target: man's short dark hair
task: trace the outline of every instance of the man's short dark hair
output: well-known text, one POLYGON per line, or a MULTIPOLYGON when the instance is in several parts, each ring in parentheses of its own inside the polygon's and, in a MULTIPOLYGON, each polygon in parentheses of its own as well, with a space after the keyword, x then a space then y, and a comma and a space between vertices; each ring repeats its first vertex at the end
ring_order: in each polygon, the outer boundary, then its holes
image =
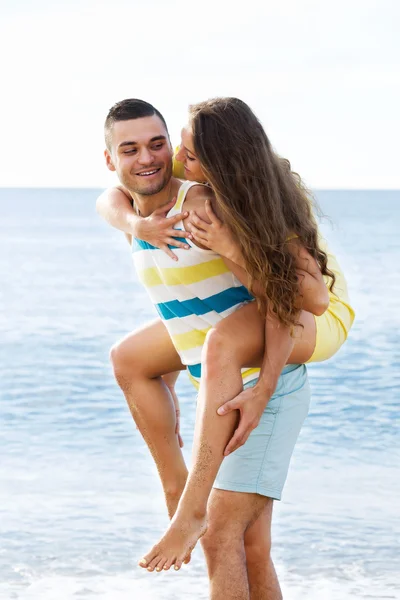
POLYGON ((139 99, 125 99, 112 106, 108 113, 104 126, 106 146, 110 151, 111 145, 111 130, 114 123, 119 121, 123 121, 147 117, 155 115, 158 116, 163 123, 168 133, 168 130, 166 122, 162 114, 153 106, 151 104, 139 99))

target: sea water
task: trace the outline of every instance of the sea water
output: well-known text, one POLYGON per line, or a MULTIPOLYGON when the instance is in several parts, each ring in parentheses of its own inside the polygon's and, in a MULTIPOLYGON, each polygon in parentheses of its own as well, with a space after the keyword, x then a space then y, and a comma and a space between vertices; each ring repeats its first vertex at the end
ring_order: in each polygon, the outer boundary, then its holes
MULTIPOLYGON (((209 596, 206 572, 200 546, 195 550, 191 564, 176 572, 150 574, 136 566, 138 558, 156 542, 168 523, 157 473, 143 441, 132 420, 123 397, 112 376, 108 355, 110 346, 123 335, 156 316, 133 271, 129 248, 122 234, 107 226, 95 213, 96 190, 0 190, 0 598, 54 600, 177 600, 183 598, 204 600, 209 596)), ((273 527, 273 556, 286 600, 399 599, 399 495, 400 277, 400 191, 334 191, 316 193, 323 210, 330 218, 321 225, 346 274, 357 317, 347 342, 334 359, 308 367, 313 394, 311 410, 296 447, 282 501, 275 504, 273 527)), ((195 409, 195 394, 185 374, 178 381, 185 455, 189 461, 195 409)))

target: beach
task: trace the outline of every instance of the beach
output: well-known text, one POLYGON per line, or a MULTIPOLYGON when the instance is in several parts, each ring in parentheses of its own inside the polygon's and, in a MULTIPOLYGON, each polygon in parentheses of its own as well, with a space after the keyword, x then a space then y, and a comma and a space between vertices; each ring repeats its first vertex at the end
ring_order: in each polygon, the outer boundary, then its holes
MULTIPOLYGON (((176 600, 187 597, 199 600, 208 599, 206 570, 200 546, 195 550, 192 562, 178 573, 150 574, 136 566, 137 560, 152 546, 166 527, 167 517, 157 473, 144 442, 135 427, 123 397, 112 376, 108 353, 113 342, 156 315, 134 272, 129 247, 123 235, 104 224, 95 212, 96 189, 0 189, 0 383, 0 599, 81 600, 92 598, 120 600, 176 600)), ((396 504, 400 489, 398 470, 400 455, 398 442, 400 371, 400 277, 392 266, 400 264, 400 191, 316 191, 316 195, 326 216, 321 226, 346 275, 357 317, 347 343, 331 361, 308 366, 312 392, 312 407, 297 444, 282 501, 275 503, 273 527, 273 556, 286 600, 400 599, 400 582, 397 565, 400 522, 396 504)), ((185 455, 189 462, 195 412, 195 393, 185 372, 178 381, 185 455)))

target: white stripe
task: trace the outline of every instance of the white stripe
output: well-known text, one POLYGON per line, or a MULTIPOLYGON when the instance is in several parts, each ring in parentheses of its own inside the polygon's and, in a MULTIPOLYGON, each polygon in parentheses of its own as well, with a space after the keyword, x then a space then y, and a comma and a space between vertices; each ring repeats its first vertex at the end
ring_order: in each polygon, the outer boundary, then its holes
POLYGON ((214 295, 220 293, 233 287, 240 287, 243 285, 229 272, 202 281, 187 285, 181 284, 169 287, 163 284, 149 288, 147 290, 152 300, 157 303, 169 302, 174 300, 183 301, 198 298, 202 300, 214 295))
POLYGON ((180 318, 178 317, 163 321, 168 330, 172 335, 186 333, 196 330, 202 330, 215 325, 220 319, 219 314, 212 312, 205 315, 198 316, 196 315, 191 315, 180 318), (202 318, 208 316, 210 318, 202 318))
POLYGON ((141 270, 145 268, 153 267, 156 265, 162 269, 196 266, 221 257, 215 253, 201 254, 191 250, 186 250, 178 248, 171 249, 178 258, 178 261, 175 261, 171 258, 163 251, 159 249, 144 249, 138 250, 132 253, 132 257, 136 267, 141 270))
POLYGON ((179 351, 178 350, 178 354, 179 354, 183 364, 185 365, 192 364, 197 364, 201 362, 201 358, 202 348, 204 346, 200 346, 193 348, 183 351, 185 352, 179 351))

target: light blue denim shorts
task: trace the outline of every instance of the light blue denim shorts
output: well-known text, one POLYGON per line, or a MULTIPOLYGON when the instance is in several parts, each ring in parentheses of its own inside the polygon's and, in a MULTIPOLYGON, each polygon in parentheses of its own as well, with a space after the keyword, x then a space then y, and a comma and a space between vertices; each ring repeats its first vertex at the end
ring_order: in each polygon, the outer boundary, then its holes
MULTIPOLYGON (((262 415, 259 425, 253 430, 245 444, 224 459, 214 484, 214 488, 231 491, 253 493, 257 493, 280 501, 287 475, 292 454, 303 423, 308 413, 310 401, 310 390, 306 367, 302 365, 288 365, 282 372, 275 391, 262 415)), ((245 388, 255 386, 257 379, 245 384, 245 388)))

